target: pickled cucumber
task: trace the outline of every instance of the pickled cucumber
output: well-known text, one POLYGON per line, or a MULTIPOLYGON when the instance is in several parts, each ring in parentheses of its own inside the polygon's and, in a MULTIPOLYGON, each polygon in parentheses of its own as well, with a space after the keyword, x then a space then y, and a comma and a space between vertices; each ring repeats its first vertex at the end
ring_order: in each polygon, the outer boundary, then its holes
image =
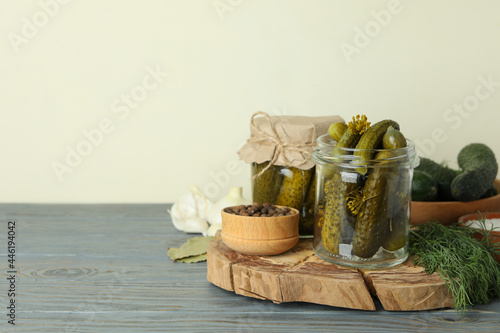
POLYGON ((314 168, 311 170, 313 174, 308 188, 306 197, 305 202, 308 203, 314 203, 316 199, 316 185, 318 176, 317 175, 315 168, 314 168))
POLYGON ((403 134, 392 126, 389 126, 385 134, 383 135, 382 142, 383 149, 391 149, 402 148, 406 147, 406 140, 403 134))
POLYGON ((339 254, 339 249, 338 247, 340 243, 347 243, 351 241, 350 239, 352 231, 356 222, 356 217, 351 213, 347 207, 347 195, 353 188, 355 189, 360 186, 357 182, 360 178, 355 178, 355 183, 347 182, 342 179, 342 175, 339 171, 329 180, 325 184, 324 195, 326 199, 324 207, 324 213, 321 217, 320 223, 321 231, 321 238, 324 246, 331 254, 339 254))
MULTIPOLYGON (((357 145, 356 144, 356 149, 373 149, 378 148, 386 132, 389 127, 393 127, 394 129, 399 130, 399 124, 393 120, 387 119, 378 122, 370 127, 367 131, 364 132, 357 145)), ((372 155, 363 155, 367 152, 358 152, 355 154, 362 157, 369 156, 364 160, 370 160, 372 155)))
POLYGON ((345 155, 344 150, 338 148, 352 148, 356 147, 357 144, 361 137, 361 134, 355 133, 354 133, 348 128, 344 133, 338 142, 332 153, 334 155, 345 155))
MULTIPOLYGON (((340 156, 352 153, 341 148, 354 148, 360 139, 362 135, 369 127, 370 123, 367 121, 366 116, 358 116, 353 118, 353 120, 346 126, 345 130, 342 130, 343 125, 336 125, 341 123, 335 123, 330 126, 330 136, 332 136, 332 131, 334 138, 337 142, 336 146, 332 149, 332 156, 340 156), (343 131, 342 136, 338 135, 343 131)), ((331 178, 335 171, 334 167, 330 165, 321 168, 321 173, 327 178, 331 178)))
POLYGON ((397 178, 389 178, 389 183, 386 190, 391 199, 388 203, 389 221, 387 228, 387 234, 382 244, 383 248, 388 251, 394 251, 403 247, 408 242, 409 214, 410 194, 411 174, 409 170, 399 169, 397 178))
MULTIPOLYGON (((257 177, 253 180, 253 190, 252 188, 253 196, 253 201, 263 203, 269 202, 270 203, 275 204, 277 199, 280 188, 283 180, 283 176, 280 171, 281 167, 275 166, 273 165, 268 169, 261 175, 257 177)), ((259 163, 261 164, 253 163, 252 166, 252 177, 258 174, 265 168, 266 168, 269 162, 259 163)))
POLYGON ((323 245, 327 251, 333 254, 339 254, 339 244, 342 238, 341 231, 342 224, 343 206, 344 198, 340 190, 338 190, 342 185, 341 177, 340 173, 336 173, 332 178, 325 183, 325 192, 326 200, 322 224, 321 237, 323 245))
POLYGON ((305 200, 302 207, 301 215, 301 219, 299 223, 299 235, 312 235, 313 233, 314 223, 315 219, 314 214, 316 194, 317 173, 315 172, 315 168, 312 169, 313 174, 307 192, 305 200))
MULTIPOLYGON (((342 179, 342 173, 333 166, 329 166, 321 168, 321 172, 327 179, 324 190, 326 198, 324 213, 322 220, 321 238, 324 246, 331 254, 339 254, 339 244, 342 240, 343 224, 346 221, 353 226, 355 225, 356 217, 352 215, 347 206, 347 198, 348 194, 356 190, 358 186, 359 176, 354 173, 345 174, 345 176, 351 175, 355 175, 355 178, 349 177, 342 179)), ((366 121, 366 117, 360 118, 359 115, 357 121, 353 116, 353 121, 349 123, 347 128, 338 142, 332 153, 334 155, 345 155, 343 148, 354 148, 364 132, 369 125, 366 121)))
POLYGON ((347 125, 344 123, 340 122, 336 122, 336 123, 331 124, 329 128, 329 133, 333 140, 337 141, 338 143, 342 137, 344 133, 347 129, 347 125))
MULTIPOLYGON (((388 188, 388 180, 393 177, 391 168, 374 168, 370 173, 363 188, 364 204, 361 211, 358 215, 355 230, 354 238, 352 243, 353 247, 352 252, 357 256, 363 258, 370 258, 378 251, 387 234, 388 222, 388 200, 392 193, 388 188)), ((386 151, 381 151, 375 157, 376 160, 392 158, 392 154, 386 151)), ((379 165, 389 164, 387 161, 383 161, 379 165)))
POLYGON ((278 205, 290 207, 300 210, 306 196, 310 181, 313 173, 312 169, 307 170, 303 170, 293 167, 281 170, 284 175, 280 189, 277 196, 276 203, 278 205))
POLYGON ((358 164, 363 165, 356 169, 357 172, 363 175, 366 174, 367 170, 366 165, 365 167, 366 161, 372 160, 373 153, 372 149, 374 149, 380 146, 383 138, 388 128, 392 126, 394 129, 399 130, 399 124, 392 120, 382 120, 372 126, 362 135, 357 144, 355 148, 359 149, 353 153, 360 158, 352 164, 358 164))
POLYGON ((400 208, 389 220, 386 237, 382 243, 383 248, 388 251, 393 251, 397 250, 401 248, 407 243, 408 230, 408 211, 407 205, 400 208))

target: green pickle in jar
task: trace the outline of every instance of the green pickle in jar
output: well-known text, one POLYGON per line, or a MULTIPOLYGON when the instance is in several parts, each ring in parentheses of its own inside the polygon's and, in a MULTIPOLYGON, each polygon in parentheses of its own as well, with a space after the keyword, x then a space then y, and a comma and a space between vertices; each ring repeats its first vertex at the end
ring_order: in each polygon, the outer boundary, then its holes
POLYGON ((297 209, 301 214, 299 224, 299 232, 301 236, 312 236, 314 225, 315 176, 314 168, 303 170, 295 167, 291 167, 272 165, 269 166, 269 161, 262 163, 252 163, 251 167, 252 177, 252 198, 254 202, 269 203, 281 206, 285 206, 297 209))

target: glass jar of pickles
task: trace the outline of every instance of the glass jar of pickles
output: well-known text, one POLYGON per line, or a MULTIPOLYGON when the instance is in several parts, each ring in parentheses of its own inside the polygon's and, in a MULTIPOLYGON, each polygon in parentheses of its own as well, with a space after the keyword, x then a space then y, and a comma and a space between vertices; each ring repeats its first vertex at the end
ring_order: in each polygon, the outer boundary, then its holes
POLYGON ((263 112, 257 112, 251 117, 250 126, 251 135, 243 147, 238 150, 241 159, 250 164, 252 177, 252 198, 253 202, 267 203, 294 208, 300 211, 299 232, 301 237, 312 237, 314 228, 314 213, 316 193, 315 165, 311 158, 317 138, 321 135, 328 133, 329 124, 345 121, 339 116, 308 117, 302 116, 270 116, 263 112))
POLYGON ((405 139, 402 145, 389 145, 391 149, 383 149, 381 132, 376 139, 370 137, 371 140, 379 140, 374 149, 360 149, 343 147, 328 134, 318 138, 316 147, 312 157, 316 165, 317 184, 316 194, 314 240, 313 247, 315 254, 327 261, 340 265, 357 268, 379 268, 392 266, 404 262, 408 256, 408 244, 411 194, 411 184, 414 168, 420 163, 414 145, 410 140, 405 139))

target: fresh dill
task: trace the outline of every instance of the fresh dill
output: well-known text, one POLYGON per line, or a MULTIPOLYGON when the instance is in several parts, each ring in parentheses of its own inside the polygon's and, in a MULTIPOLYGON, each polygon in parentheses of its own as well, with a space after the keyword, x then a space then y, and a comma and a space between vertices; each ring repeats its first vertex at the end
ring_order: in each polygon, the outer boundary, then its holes
POLYGON ((431 274, 437 271, 446 283, 453 297, 455 308, 462 317, 467 308, 475 304, 484 304, 493 298, 500 297, 500 264, 495 261, 494 255, 500 253, 500 247, 489 241, 489 235, 492 230, 485 230, 485 220, 482 216, 479 221, 483 228, 479 229, 457 224, 446 226, 434 221, 430 221, 423 225, 413 226, 410 232, 410 253, 413 257, 413 263, 423 267, 426 273, 431 274), (482 235, 481 240, 474 238, 475 233, 482 235))

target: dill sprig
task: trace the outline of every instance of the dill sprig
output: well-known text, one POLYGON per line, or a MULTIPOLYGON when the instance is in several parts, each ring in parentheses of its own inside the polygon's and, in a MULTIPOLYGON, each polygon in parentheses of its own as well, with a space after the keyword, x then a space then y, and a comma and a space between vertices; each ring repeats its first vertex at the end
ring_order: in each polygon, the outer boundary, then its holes
MULTIPOLYGON (((438 272, 446 283, 453 297, 455 308, 462 317, 467 308, 475 304, 484 304, 493 298, 500 297, 500 265, 495 261, 493 254, 498 253, 499 248, 493 244, 487 241, 490 230, 475 229, 470 227, 457 224, 446 226, 434 221, 421 225, 413 226, 410 235, 410 253, 413 257, 414 264, 422 266, 427 274, 438 272), (474 239, 474 233, 483 233, 483 240, 474 239)), ((484 217, 482 221, 484 227, 484 217)))
POLYGON ((367 119, 366 115, 356 115, 356 117, 353 116, 352 121, 348 123, 348 127, 352 133, 357 135, 361 135, 369 128, 371 123, 367 121, 367 119))
POLYGON ((351 212, 353 215, 361 217, 363 215, 363 211, 366 201, 373 198, 377 196, 378 194, 372 195, 374 196, 366 197, 365 195, 361 189, 359 189, 351 192, 347 195, 346 199, 347 203, 347 207, 351 212))

